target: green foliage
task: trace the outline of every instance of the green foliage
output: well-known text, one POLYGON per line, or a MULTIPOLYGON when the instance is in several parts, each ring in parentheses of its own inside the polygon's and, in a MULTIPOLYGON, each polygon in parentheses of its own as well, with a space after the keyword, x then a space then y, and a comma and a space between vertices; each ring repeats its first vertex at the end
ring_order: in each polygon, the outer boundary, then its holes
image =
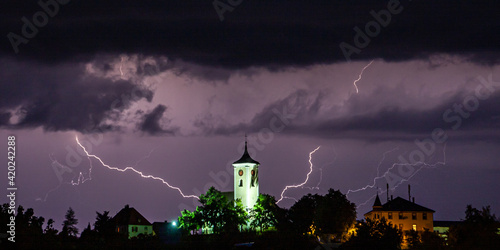
POLYGON ((187 231, 195 230, 206 226, 212 228, 215 234, 235 232, 238 231, 239 226, 246 224, 247 218, 247 214, 239 200, 235 202, 230 201, 219 191, 212 187, 205 194, 200 195, 200 200, 201 206, 198 206, 194 212, 190 212, 186 210, 183 211, 178 219, 180 223, 180 227, 187 231))
POLYGON ((276 205, 276 200, 273 196, 266 194, 260 194, 256 203, 253 209, 250 214, 251 220, 251 227, 254 229, 260 228, 261 232, 262 231, 271 227, 278 227, 278 223, 284 219, 282 219, 285 215, 285 211, 276 205))
POLYGON ((395 249, 400 249, 402 241, 402 236, 401 232, 390 223, 388 223, 384 216, 381 220, 372 220, 368 218, 364 221, 361 222, 356 225, 356 234, 350 238, 347 242, 342 245, 342 249, 388 249, 386 250, 395 249))
POLYGON ((452 226, 449 231, 448 244, 454 249, 492 249, 500 245, 500 235, 497 234, 497 228, 500 227, 495 215, 491 213, 489 206, 483 207, 481 211, 475 208, 468 204, 465 212, 466 216, 464 221, 456 226, 452 226))

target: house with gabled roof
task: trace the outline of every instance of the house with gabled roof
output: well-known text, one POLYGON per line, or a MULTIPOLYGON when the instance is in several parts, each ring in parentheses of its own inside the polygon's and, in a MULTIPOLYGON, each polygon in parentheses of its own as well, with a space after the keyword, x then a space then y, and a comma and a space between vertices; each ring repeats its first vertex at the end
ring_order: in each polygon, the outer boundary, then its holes
POLYGON ((129 239, 141 235, 155 235, 152 224, 134 208, 127 205, 113 217, 115 224, 115 228, 116 232, 127 235, 129 239))
POLYGON ((418 232, 422 232, 426 230, 433 231, 433 215, 435 211, 415 203, 415 200, 411 201, 399 197, 389 200, 384 204, 382 204, 378 195, 377 194, 372 210, 365 214, 365 218, 376 219, 381 219, 383 216, 389 222, 402 231, 406 231, 413 230, 418 232))

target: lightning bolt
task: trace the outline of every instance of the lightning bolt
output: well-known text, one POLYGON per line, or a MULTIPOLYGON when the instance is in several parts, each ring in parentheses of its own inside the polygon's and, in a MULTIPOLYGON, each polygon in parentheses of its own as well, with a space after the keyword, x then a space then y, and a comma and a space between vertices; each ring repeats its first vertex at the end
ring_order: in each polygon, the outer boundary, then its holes
POLYGON ((387 154, 391 153, 399 149, 399 147, 395 147, 394 149, 384 152, 383 156, 378 165, 377 166, 377 176, 379 176, 379 170, 381 165, 385 159, 387 154))
POLYGON ((163 179, 162 178, 151 175, 146 175, 132 167, 127 167, 123 169, 122 169, 115 167, 110 166, 102 161, 102 159, 95 155, 88 153, 88 152, 85 147, 81 145, 79 141, 77 136, 75 136, 77 144, 78 144, 89 158, 93 158, 97 160, 105 167, 111 170, 113 170, 121 172, 125 172, 129 170, 137 174, 143 178, 150 179, 158 180, 169 187, 170 188, 176 190, 180 193, 183 198, 194 198, 199 199, 199 197, 195 195, 185 195, 179 187, 173 186, 171 185, 163 179))
POLYGON ((357 79, 353 82, 353 86, 354 85, 356 89, 356 93, 359 93, 358 87, 357 87, 356 83, 361 80, 363 72, 375 61, 373 60, 364 67, 363 68, 360 73, 358 77, 358 79, 357 79))
MULTIPOLYGON (((369 184, 361 188, 354 190, 349 189, 346 195, 348 198, 349 194, 367 190, 375 187, 377 180, 384 178, 388 175, 391 170, 398 166, 410 166, 415 167, 419 166, 409 177, 405 178, 401 178, 401 180, 397 182, 395 186, 390 188, 391 191, 394 191, 397 187, 403 183, 408 181, 420 171, 424 168, 435 168, 439 165, 446 165, 446 144, 444 144, 443 149, 443 161, 440 161, 433 164, 429 164, 424 162, 417 162, 412 164, 408 163, 394 163, 391 167, 386 170, 382 176, 378 176, 373 179, 373 184, 369 184)), ((374 198, 377 195, 373 195, 366 201, 357 206, 357 208, 367 204, 367 202, 374 198)), ((389 151, 384 154, 384 158, 387 153, 396 150, 394 149, 389 151)), ((387 189, 381 193, 387 192, 387 189)))
POLYGON ((290 188, 297 188, 301 187, 306 184, 309 179, 309 177, 313 170, 312 155, 314 153, 318 150, 319 150, 320 146, 318 146, 318 147, 309 153, 309 159, 310 169, 306 176, 306 177, 305 181, 297 185, 289 185, 285 187, 281 193, 281 198, 275 203, 277 204, 281 201, 286 198, 288 199, 292 199, 296 201, 297 201, 295 198, 284 196, 285 192, 290 188))
POLYGON ((316 167, 317 171, 318 169, 320 173, 319 178, 319 180, 316 186, 314 187, 307 187, 303 186, 302 188, 305 188, 311 190, 318 190, 320 189, 319 186, 321 184, 323 177, 322 178, 323 171, 322 173, 323 168, 333 164, 336 162, 338 154, 337 153, 335 150, 335 148, 333 148, 334 158, 332 161, 324 164, 320 167, 316 167))
POLYGON ((121 57, 121 63, 119 69, 119 70, 121 74, 122 77, 123 75, 122 66, 124 58, 125 57, 121 57))

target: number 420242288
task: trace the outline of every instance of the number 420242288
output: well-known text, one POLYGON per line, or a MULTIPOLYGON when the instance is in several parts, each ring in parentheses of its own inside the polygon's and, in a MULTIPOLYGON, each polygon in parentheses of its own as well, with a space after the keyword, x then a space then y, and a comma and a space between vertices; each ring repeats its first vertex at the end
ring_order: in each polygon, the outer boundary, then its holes
POLYGON ((8 162, 7 161, 8 174, 9 186, 14 187, 15 185, 15 169, 16 171, 15 162, 15 149, 16 151, 15 142, 15 136, 8 136, 8 150, 7 154, 8 162))

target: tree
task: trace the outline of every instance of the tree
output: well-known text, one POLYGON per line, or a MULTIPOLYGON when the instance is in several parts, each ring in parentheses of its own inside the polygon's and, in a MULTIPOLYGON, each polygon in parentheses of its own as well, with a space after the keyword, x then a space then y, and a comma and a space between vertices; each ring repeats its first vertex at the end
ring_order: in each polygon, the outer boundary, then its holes
POLYGON ((180 226, 185 230, 189 231, 207 226, 213 229, 213 232, 217 234, 233 232, 238 229, 238 227, 245 224, 247 220, 247 214, 240 201, 230 201, 219 191, 212 187, 204 194, 200 195, 200 200, 201 206, 198 206, 194 212, 190 212, 186 210, 182 212, 179 218, 180 226))
POLYGON ((316 195, 307 194, 294 204, 289 210, 289 218, 292 224, 293 230, 301 234, 310 233, 314 234, 315 232, 314 219, 317 206, 322 196, 315 194, 316 195))
POLYGON ((441 250, 446 249, 445 239, 438 234, 427 229, 422 232, 417 232, 413 230, 408 231, 411 237, 408 245, 408 249, 413 250, 441 250))
POLYGON ((191 212, 191 211, 184 209, 186 210, 181 211, 181 215, 178 219, 179 223, 179 227, 189 232, 195 232, 201 228, 202 224, 197 212, 191 212))
POLYGON ((78 219, 75 218, 75 214, 74 210, 70 207, 67 212, 65 216, 65 219, 62 225, 63 227, 61 233, 62 236, 67 236, 76 237, 78 233, 78 229, 76 226, 77 222, 78 224, 78 219))
POLYGON ((112 217, 110 216, 109 215, 109 211, 104 211, 102 214, 98 212, 96 212, 96 220, 94 224, 94 230, 99 234, 104 237, 107 237, 113 234, 115 229, 115 224, 112 217))
POLYGON ((342 249, 383 249, 387 250, 394 249, 400 249, 402 240, 402 235, 400 231, 391 224, 393 223, 388 223, 384 216, 381 220, 372 220, 368 218, 364 221, 361 222, 356 225, 356 232, 347 242, 342 245, 342 249))
POLYGON ((56 236, 58 232, 58 230, 53 227, 54 221, 53 219, 49 219, 47 222, 46 228, 44 229, 44 233, 45 235, 56 236))
POLYGON ((251 225, 254 229, 258 228, 262 231, 265 229, 272 227, 278 227, 278 223, 283 221, 285 215, 285 211, 279 207, 276 203, 276 199, 272 196, 267 194, 260 194, 256 203, 250 216, 251 218, 251 225))
POLYGON ((356 216, 356 209, 355 204, 349 201, 344 194, 339 191, 329 189, 328 193, 323 196, 317 194, 313 195, 309 194, 303 197, 290 208, 289 217, 295 230, 300 233, 310 233, 314 235, 324 236, 327 235, 333 236, 334 239, 338 239, 347 234, 349 228, 354 224, 356 216))
POLYGON ((344 194, 337 190, 329 189, 328 193, 321 198, 318 203, 314 218, 314 224, 317 228, 318 234, 327 234, 332 235, 336 239, 341 239, 343 235, 346 236, 348 231, 353 225, 356 219, 356 207, 354 203, 350 202, 344 194))
POLYGON ((499 226, 499 222, 494 214, 491 214, 490 206, 484 207, 480 210, 474 208, 470 205, 467 205, 465 213, 466 215, 465 220, 461 223, 450 228, 449 233, 448 242, 451 247, 457 249, 492 249, 500 245, 500 235, 497 234, 497 229, 499 226))

